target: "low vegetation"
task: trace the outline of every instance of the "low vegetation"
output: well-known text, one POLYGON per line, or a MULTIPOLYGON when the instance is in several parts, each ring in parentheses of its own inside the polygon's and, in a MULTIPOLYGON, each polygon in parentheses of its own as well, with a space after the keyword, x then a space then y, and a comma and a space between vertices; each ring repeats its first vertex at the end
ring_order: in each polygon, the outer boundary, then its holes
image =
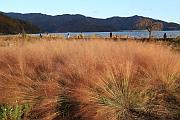
POLYGON ((0 106, 0 116, 1 120, 21 120, 27 112, 29 108, 29 105, 28 104, 22 105, 17 105, 19 104, 15 105, 4 105, 6 104, 0 106))
POLYGON ((23 119, 32 120, 126 120, 170 120, 178 120, 180 117, 180 56, 179 52, 172 50, 173 49, 160 42, 138 42, 130 40, 126 41, 114 41, 98 39, 84 40, 68 40, 49 38, 36 38, 29 40, 25 39, 29 42, 19 41, 19 38, 14 38, 18 44, 10 46, 0 46, 0 119, 5 120, 19 120, 23 119))

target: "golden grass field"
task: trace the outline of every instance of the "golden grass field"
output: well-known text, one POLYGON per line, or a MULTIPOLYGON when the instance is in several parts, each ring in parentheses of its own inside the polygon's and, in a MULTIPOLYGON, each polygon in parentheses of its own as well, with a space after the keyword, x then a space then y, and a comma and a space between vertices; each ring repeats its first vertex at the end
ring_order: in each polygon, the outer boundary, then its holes
POLYGON ((114 41, 98 39, 88 40, 73 40, 53 39, 45 38, 40 40, 35 38, 24 42, 18 42, 19 38, 14 38, 15 43, 7 38, 7 40, 0 38, 1 43, 0 52, 0 119, 5 120, 176 120, 180 119, 180 53, 172 49, 164 44, 152 42, 138 42, 131 40, 114 42, 114 41), (13 42, 15 44, 8 45, 13 42))

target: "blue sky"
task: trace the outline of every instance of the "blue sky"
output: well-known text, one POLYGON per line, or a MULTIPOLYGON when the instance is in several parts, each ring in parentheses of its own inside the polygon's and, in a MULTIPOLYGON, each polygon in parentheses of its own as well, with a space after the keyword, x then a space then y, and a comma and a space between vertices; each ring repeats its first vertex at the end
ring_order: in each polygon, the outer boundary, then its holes
POLYGON ((180 13, 179 15, 180 9, 180 0, 0 0, 0 11, 6 12, 10 12, 31 13, 43 13, 52 15, 69 14, 82 14, 88 16, 100 18, 105 18, 115 16, 121 16, 123 17, 137 15, 145 16, 164 20, 170 22, 176 22, 180 23, 180 13))

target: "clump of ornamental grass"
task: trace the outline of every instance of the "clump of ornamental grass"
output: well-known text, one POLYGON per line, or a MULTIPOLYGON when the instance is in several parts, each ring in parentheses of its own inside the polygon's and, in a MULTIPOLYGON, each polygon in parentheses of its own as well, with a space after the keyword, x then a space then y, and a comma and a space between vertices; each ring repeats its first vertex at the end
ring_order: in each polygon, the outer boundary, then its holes
MULTIPOLYGON (((42 38, 42 42, 34 42, 18 46, 4 47, 0 48, 0 103, 2 105, 13 105, 9 107, 27 104, 31 106, 25 115, 24 119, 51 120, 55 119, 72 120, 110 120, 137 119, 141 120, 148 119, 158 119, 162 120, 175 119, 179 119, 180 107, 180 57, 179 53, 174 52, 170 48, 159 43, 145 43, 130 41, 117 42, 98 40, 80 41, 70 40, 66 41, 60 40, 59 41, 42 38)), ((21 111, 19 115, 21 117, 21 111)))
POLYGON ((40 51, 38 46, 33 46, 33 48, 30 44, 30 46, 17 47, 5 48, 1 49, 0 55, 1 57, 0 64, 1 62, 0 69, 0 88, 1 92, 0 101, 1 104, 11 104, 15 105, 17 104, 21 105, 25 104, 29 104, 31 107, 26 116, 26 118, 33 119, 49 119, 53 118, 56 114, 56 104, 57 98, 56 98, 59 93, 59 89, 58 80, 56 80, 60 77, 56 74, 56 70, 53 66, 59 62, 54 62, 61 56, 56 56, 56 57, 45 54, 45 48, 41 46, 40 51))
POLYGON ((76 56, 76 62, 72 62, 73 66, 68 67, 63 74, 64 82, 60 85, 65 88, 64 94, 60 97, 59 106, 59 110, 61 114, 65 120, 74 120, 79 119, 94 120, 105 119, 103 120, 143 119, 157 119, 159 120, 178 119, 180 110, 179 107, 179 86, 180 88, 179 79, 180 71, 179 66, 180 64, 179 59, 180 61, 179 53, 175 53, 171 51, 168 47, 166 48, 159 44, 155 45, 154 43, 139 43, 129 42, 127 43, 121 43, 121 45, 112 45, 113 43, 107 47, 102 42, 101 47, 97 44, 92 48, 90 48, 90 51, 94 51, 91 49, 97 49, 100 51, 92 52, 88 53, 88 57, 83 54, 79 54, 83 56, 76 56), (103 49, 104 53, 99 52, 103 49), (82 60, 86 61, 86 65, 82 60))

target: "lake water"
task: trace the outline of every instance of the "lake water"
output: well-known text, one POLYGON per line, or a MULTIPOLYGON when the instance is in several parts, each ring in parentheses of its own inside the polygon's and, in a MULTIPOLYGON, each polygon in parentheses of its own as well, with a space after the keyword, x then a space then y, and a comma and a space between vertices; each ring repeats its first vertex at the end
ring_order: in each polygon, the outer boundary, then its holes
MULTIPOLYGON (((149 33, 147 32, 149 31, 124 31, 120 32, 113 32, 113 35, 118 35, 127 36, 135 38, 148 38, 149 33)), ((177 38, 175 37, 180 36, 180 31, 153 31, 152 33, 152 37, 157 38, 163 38, 164 33, 166 33, 168 38, 177 38)), ((69 32, 70 36, 75 36, 81 34, 83 34, 85 36, 90 36, 94 35, 103 37, 107 37, 109 36, 109 32, 85 32, 81 33, 69 32)), ((67 36, 68 33, 50 33, 50 35, 60 35, 67 36)))

